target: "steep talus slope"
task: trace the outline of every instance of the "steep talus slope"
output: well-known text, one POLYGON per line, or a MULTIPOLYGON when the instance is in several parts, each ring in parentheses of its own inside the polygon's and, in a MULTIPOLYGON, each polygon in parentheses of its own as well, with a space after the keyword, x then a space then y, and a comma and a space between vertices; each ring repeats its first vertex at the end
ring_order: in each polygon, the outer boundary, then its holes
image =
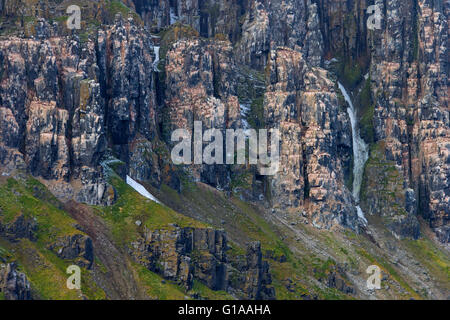
POLYGON ((450 7, 449 1, 283 0, 218 1, 214 0, 128 0, 80 1, 82 29, 69 31, 66 26, 68 1, 4 1, 0 2, 0 241, 0 299, 54 298, 167 299, 206 298, 292 299, 385 298, 445 299, 449 297, 449 134, 447 32, 450 7), (280 168, 274 176, 261 176, 257 165, 196 164, 177 166, 170 159, 172 131, 182 128, 193 134, 195 121, 202 122, 203 131, 216 127, 224 137, 227 129, 252 128, 280 129, 280 168), (359 218, 352 193, 353 167, 352 130, 345 100, 337 86, 338 79, 346 87, 357 110, 361 134, 371 150, 364 172, 360 205, 369 223, 359 218), (82 268, 83 286, 78 292, 65 288, 67 265, 76 264, 82 268), (376 263, 384 272, 381 290, 368 290, 366 268, 376 263), (382 9, 381 30, 368 31, 366 8, 374 3, 382 9), (144 185, 162 204, 143 198, 125 183, 127 174, 144 185))
POLYGON ((83 230, 92 238, 93 246, 97 258, 102 266, 108 272, 100 272, 96 274, 96 282, 107 292, 109 297, 113 299, 145 299, 147 296, 142 287, 137 284, 136 276, 133 274, 129 259, 113 241, 109 230, 104 221, 94 214, 90 208, 71 201, 65 205, 67 211, 80 225, 83 230))

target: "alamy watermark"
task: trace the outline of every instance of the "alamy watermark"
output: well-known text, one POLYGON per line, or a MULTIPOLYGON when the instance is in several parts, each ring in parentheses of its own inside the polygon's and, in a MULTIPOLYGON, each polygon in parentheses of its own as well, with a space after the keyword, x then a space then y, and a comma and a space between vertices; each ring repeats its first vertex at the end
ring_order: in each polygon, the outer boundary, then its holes
POLYGON ((380 290, 381 288, 381 270, 379 266, 375 265, 372 265, 367 268, 366 273, 370 275, 366 282, 368 290, 380 290))
POLYGON ((367 29, 370 30, 380 30, 381 28, 382 13, 381 9, 379 5, 372 5, 367 8, 367 13, 370 14, 367 21, 367 29))
POLYGON ((187 129, 176 129, 172 134, 171 138, 172 142, 178 142, 173 148, 171 152, 171 158, 174 164, 179 165, 183 164, 187 165, 196 164, 224 164, 224 160, 226 165, 239 164, 246 164, 246 150, 247 140, 249 146, 248 159, 248 163, 254 165, 258 165, 260 175, 275 175, 278 171, 280 163, 280 134, 278 129, 260 129, 258 133, 255 129, 225 129, 225 141, 221 129, 207 129, 203 134, 202 121, 195 121, 194 124, 193 136, 187 129), (268 144, 269 134, 271 143, 269 153, 268 144), (203 148, 203 142, 211 142, 203 148), (226 153, 224 158, 224 144, 226 153))
POLYGON ((67 268, 66 273, 70 275, 66 281, 66 285, 69 290, 80 290, 81 288, 81 270, 79 266, 75 265, 72 265, 67 268))
POLYGON ((68 29, 70 30, 77 29, 77 30, 81 29, 81 10, 79 6, 75 5, 71 5, 67 8, 66 13, 70 15, 67 20, 66 24, 68 29))
MULTIPOLYGON (((380 30, 381 28, 382 12, 380 7, 377 3, 368 7, 366 12, 370 15, 367 20, 367 30, 380 30)), ((70 15, 67 20, 67 28, 71 30, 76 29, 78 30, 81 29, 81 8, 77 5, 71 5, 67 8, 66 13, 70 15)))

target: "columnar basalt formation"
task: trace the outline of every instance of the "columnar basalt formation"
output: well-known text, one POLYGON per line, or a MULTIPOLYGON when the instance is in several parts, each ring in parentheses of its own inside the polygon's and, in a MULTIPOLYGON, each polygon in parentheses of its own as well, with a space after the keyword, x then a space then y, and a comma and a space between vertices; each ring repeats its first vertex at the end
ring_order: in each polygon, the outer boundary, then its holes
POLYGON ((262 260, 262 255, 260 243, 252 243, 248 245, 246 256, 229 259, 226 253, 229 249, 226 234, 222 231, 210 229, 188 228, 181 228, 174 226, 173 230, 144 230, 138 240, 132 243, 130 250, 135 260, 147 268, 160 274, 165 278, 176 282, 188 289, 192 288, 194 280, 200 281, 213 290, 229 291, 237 296, 241 296, 247 299, 269 299, 275 297, 271 283, 271 276, 268 263, 262 260), (238 276, 240 281, 235 281, 238 276))

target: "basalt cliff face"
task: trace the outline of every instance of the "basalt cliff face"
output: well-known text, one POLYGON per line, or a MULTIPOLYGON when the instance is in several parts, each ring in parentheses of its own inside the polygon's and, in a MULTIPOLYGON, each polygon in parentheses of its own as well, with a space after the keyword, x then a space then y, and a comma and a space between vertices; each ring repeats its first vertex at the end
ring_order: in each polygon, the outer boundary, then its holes
POLYGON ((66 23, 70 1, 0 1, 0 299, 59 298, 174 298, 316 299, 335 298, 421 298, 444 299, 450 297, 448 275, 450 230, 450 121, 448 101, 448 37, 450 2, 443 0, 351 0, 228 0, 176 0, 78 1, 81 11, 81 29, 68 30, 66 23), (260 164, 173 164, 171 134, 178 128, 194 134, 196 120, 202 124, 202 130, 218 129, 224 140, 228 129, 278 129, 280 133, 280 165, 274 175, 261 175, 260 164), (355 161, 353 139, 359 133, 369 147, 358 200, 352 195, 355 161), (88 276, 86 290, 67 290, 63 265, 78 264, 88 276), (376 291, 366 288, 366 270, 372 264, 381 266, 384 286, 376 291), (357 112, 357 130, 353 133, 347 105, 337 81, 346 88, 357 112), (159 204, 140 195, 125 183, 129 175, 160 200, 159 204), (374 5, 379 9, 379 28, 370 29, 368 7, 374 5))

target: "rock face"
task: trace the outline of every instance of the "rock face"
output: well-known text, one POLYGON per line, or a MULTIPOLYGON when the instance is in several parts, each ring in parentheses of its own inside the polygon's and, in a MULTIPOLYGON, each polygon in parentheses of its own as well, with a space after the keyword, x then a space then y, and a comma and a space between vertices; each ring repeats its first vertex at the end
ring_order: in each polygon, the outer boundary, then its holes
POLYGON ((267 261, 262 260, 261 244, 258 242, 253 242, 248 245, 247 252, 245 257, 237 257, 235 260, 231 262, 232 268, 230 271, 230 280, 232 288, 231 291, 241 291, 244 295, 244 299, 269 300, 275 298, 275 289, 271 286, 272 280, 267 261))
POLYGON ((51 38, 40 41, 17 38, 0 42, 0 57, 2 61, 2 81, 0 87, 0 101, 2 117, 0 129, 2 143, 0 148, 2 165, 8 168, 26 168, 34 175, 43 178, 51 190, 61 198, 71 199, 92 204, 106 204, 112 202, 110 186, 106 183, 100 163, 108 144, 121 155, 122 161, 129 162, 128 145, 137 134, 149 139, 154 136, 154 93, 152 89, 152 75, 146 71, 152 66, 151 43, 132 22, 123 23, 119 17, 115 26, 105 31, 99 31, 97 40, 82 44, 78 38, 51 38), (130 74, 142 76, 130 77, 130 74))
POLYGON ((190 0, 186 1, 178 0, 170 1, 166 0, 162 0, 151 2, 139 0, 133 0, 137 12, 142 16, 144 21, 147 26, 159 30, 172 24, 179 23, 190 25, 204 37, 213 37, 217 35, 221 35, 233 39, 239 34, 239 17, 244 5, 238 1, 198 0, 190 0))
POLYGON ((404 189, 404 179, 393 161, 388 161, 383 154, 383 146, 380 145, 371 149, 371 156, 366 165, 366 179, 363 183, 362 194, 362 208, 365 212, 382 217, 384 222, 396 237, 407 237, 417 239, 420 234, 420 229, 417 217, 417 202, 413 189, 404 189))
POLYGON ((450 196, 449 181, 450 172, 449 163, 448 61, 447 56, 449 3, 445 1, 420 1, 416 3, 393 0, 378 4, 389 13, 382 22, 382 32, 370 33, 369 38, 373 43, 370 76, 375 108, 373 121, 376 141, 384 141, 384 153, 387 160, 394 162, 400 175, 404 181, 403 192, 415 191, 407 197, 417 204, 414 209, 427 219, 441 241, 448 242, 450 234, 448 225, 450 196))
POLYGON ((342 275, 346 273, 341 269, 343 268, 339 265, 332 269, 332 270, 328 275, 328 276, 326 280, 327 286, 331 288, 335 288, 340 291, 350 295, 352 295, 356 294, 356 290, 355 289, 349 282, 349 281, 342 275))
MULTIPOLYGON (((82 7, 82 30, 70 30, 65 27, 65 1, 22 1, 0 0, 0 173, 6 176, 17 170, 27 172, 38 178, 61 200, 73 200, 91 205, 113 205, 118 193, 108 182, 109 163, 114 159, 118 173, 159 187, 167 185, 180 192, 183 179, 204 183, 262 206, 277 215, 303 221, 321 229, 331 230, 343 226, 358 232, 361 228, 351 191, 353 158, 351 123, 336 85, 337 79, 345 84, 356 107, 362 134, 370 148, 370 157, 365 167, 360 206, 368 217, 377 216, 397 238, 420 238, 421 232, 418 216, 423 217, 443 244, 450 242, 450 119, 448 103, 448 35, 450 2, 443 0, 352 0, 185 0, 79 1, 82 7), (170 158, 171 134, 175 129, 186 129, 193 135, 196 120, 202 124, 202 132, 215 127, 224 137, 227 129, 254 128, 279 129, 281 162, 276 175, 265 177, 258 174, 255 165, 220 165, 204 162, 176 167, 170 158), (381 13, 380 30, 368 30, 366 7, 375 4, 381 13)), ((145 230, 133 244, 132 255, 140 264, 190 289, 195 278, 215 290, 226 290, 240 297, 259 299, 274 296, 267 264, 261 258, 261 250, 256 243, 249 246, 247 256, 228 261, 226 236, 220 231, 174 227, 162 230, 145 230)), ((62 258, 76 261, 87 268, 92 265, 92 244, 89 237, 69 234, 48 247, 62 258)), ((24 238, 35 241, 36 223, 21 214, 10 221, 0 223, 0 234, 12 242, 24 238)), ((324 281, 344 292, 352 293, 336 272, 324 281)))
POLYGON ((226 253, 228 249, 226 234, 221 231, 210 229, 188 228, 180 228, 175 226, 174 229, 149 231, 145 228, 140 238, 131 245, 130 253, 138 263, 170 280, 175 281, 189 290, 192 286, 194 278, 214 290, 223 290, 250 299, 266 299, 274 297, 274 290, 270 287, 271 281, 269 266, 262 258, 260 243, 254 243, 248 246, 246 259, 242 262, 238 261, 229 261, 226 253), (240 277, 237 282, 235 277, 240 277))
POLYGON ((132 244, 132 254, 137 262, 141 263, 150 270, 160 274, 165 278, 176 281, 184 286, 189 290, 192 286, 194 278, 198 279, 214 290, 226 290, 226 267, 225 269, 226 257, 225 252, 227 248, 225 235, 221 232, 210 229, 203 229, 181 228, 176 227, 174 230, 167 230, 145 231, 140 239, 132 244))
POLYGON ((32 241, 37 241, 36 234, 37 228, 37 224, 35 220, 29 218, 25 218, 23 214, 21 214, 15 218, 11 221, 7 223, 0 221, 0 235, 6 238, 10 241, 16 241, 19 239, 28 239, 32 241))
MULTIPOLYGON (((248 172, 254 175, 252 190, 258 199, 270 194, 275 209, 285 210, 295 215, 305 210, 315 226, 329 229, 339 224, 358 230, 358 224, 350 190, 352 166, 351 131, 345 108, 338 98, 331 76, 324 71, 325 60, 335 56, 343 67, 337 71, 351 90, 364 80, 360 74, 367 69, 365 98, 355 93, 364 122, 363 132, 373 132, 372 143, 382 147, 383 158, 397 167, 401 184, 395 197, 402 198, 402 211, 393 210, 395 201, 383 201, 371 186, 378 185, 380 175, 366 170, 366 187, 362 205, 369 215, 390 211, 388 225, 407 236, 417 237, 417 214, 424 216, 443 243, 448 241, 449 197, 448 140, 449 122, 446 66, 448 2, 419 1, 415 4, 392 0, 385 3, 375 2, 388 15, 382 17, 381 32, 367 30, 367 1, 246 1, 149 1, 129 1, 148 27, 159 30, 178 21, 191 26, 201 36, 209 38, 175 39, 159 59, 164 62, 162 82, 156 85, 153 74, 153 39, 130 18, 126 22, 119 16, 104 13, 101 5, 88 11, 100 12, 103 20, 112 24, 84 43, 75 36, 63 37, 59 26, 51 25, 43 17, 34 25, 36 40, 13 38, 0 41, 1 74, 0 97, 0 160, 5 168, 26 168, 34 175, 42 178, 58 197, 94 204, 110 204, 115 200, 114 192, 107 183, 100 163, 108 152, 121 160, 132 177, 180 188, 180 174, 169 160, 170 132, 183 127, 192 133, 194 121, 202 121, 203 131, 213 127, 221 130, 241 128, 247 123, 241 106, 248 103, 249 97, 242 93, 239 75, 243 73, 242 63, 267 74, 263 105, 265 126, 279 128, 282 133, 282 170, 267 184, 255 175, 255 168, 197 164, 184 167, 194 181, 201 181, 228 191, 235 176, 248 172)), ((58 10, 51 1, 43 12, 58 10)), ((9 5, 5 3, 3 15, 10 15, 9 5)))
MULTIPOLYGON (((237 96, 237 85, 235 77, 236 67, 232 58, 232 48, 229 42, 208 43, 200 40, 187 40, 176 42, 166 56, 166 103, 169 113, 169 121, 168 126, 171 132, 176 129, 186 129, 193 137, 194 131, 194 121, 202 122, 202 134, 208 129, 218 129, 225 139, 226 129, 234 129, 241 128, 241 118, 239 102, 237 96), (180 88, 179 83, 185 84, 180 88)), ((202 163, 198 165, 194 164, 188 168, 193 178, 198 181, 203 181, 214 186, 223 187, 228 186, 230 168, 222 165, 210 165, 202 163)), ((203 143, 204 147, 210 143, 203 143)))
POLYGON ((299 215, 301 208, 307 208, 314 225, 329 229, 339 224, 358 229, 358 221, 351 194, 345 186, 345 175, 344 167, 349 166, 351 148, 350 121, 344 110, 340 107, 333 83, 324 69, 308 66, 301 53, 285 48, 280 48, 270 54, 270 75, 265 97, 264 112, 267 126, 279 128, 281 135, 281 171, 271 179, 273 207, 299 215))
MULTIPOLYGON (((80 179, 82 185, 76 198, 92 203, 100 203, 106 188, 101 176, 98 163, 99 155, 104 147, 101 130, 103 125, 101 116, 96 113, 99 104, 103 103, 97 86, 93 82, 81 81, 89 76, 96 77, 92 67, 92 61, 80 61, 78 43, 75 41, 58 39, 53 42, 49 39, 43 42, 30 40, 15 39, 10 41, 4 41, 0 43, 5 70, 0 91, 2 104, 10 118, 20 128, 3 153, 3 165, 8 166, 12 160, 17 165, 27 166, 31 173, 50 181, 61 181, 54 191, 63 196, 74 196, 74 191, 68 184, 72 178, 80 179), (74 119, 74 113, 79 114, 84 107, 86 109, 82 117, 86 117, 86 123, 78 118, 74 119), (79 63, 85 65, 85 69, 76 70, 79 63), (8 155, 14 154, 18 151, 22 154, 12 158, 8 155), (79 99, 81 94, 85 94, 84 101, 79 99), (67 90, 61 92, 58 87, 61 86, 67 90), (11 91, 11 86, 17 89, 11 91), (89 98, 92 91, 93 97, 89 98)), ((90 55, 85 51, 86 60, 93 59, 93 50, 90 55)), ((2 132, 8 128, 2 127, 2 132)))
POLYGON ((227 263, 226 251, 228 248, 226 234, 222 231, 203 229, 193 229, 193 250, 191 256, 191 262, 194 268, 193 273, 194 278, 198 279, 204 283, 210 288, 214 290, 227 290, 227 272, 226 261, 227 263))
MULTIPOLYGON (((345 179, 351 165, 351 135, 350 123, 344 109, 340 108, 334 85, 324 69, 313 67, 305 61, 302 54, 286 47, 272 51, 268 65, 268 85, 266 89, 263 120, 268 128, 279 128, 281 132, 281 166, 282 170, 271 181, 270 193, 276 208, 289 211, 294 215, 299 213, 301 208, 307 207, 314 225, 328 229, 340 224, 358 230, 358 221, 351 194, 345 186, 345 179)), ((194 121, 202 121, 203 132, 209 128, 220 129, 224 138, 227 128, 242 128, 244 118, 239 109, 239 86, 234 75, 241 68, 233 62, 231 48, 228 42, 219 42, 213 45, 208 42, 199 40, 185 40, 175 43, 166 55, 166 104, 170 113, 169 120, 170 131, 182 128, 193 134, 194 130, 194 121), (179 82, 184 84, 180 89, 179 82)), ((186 167, 194 179, 222 188, 229 188, 230 178, 237 169, 229 166, 203 164, 186 167)))
POLYGON ((58 240, 49 246, 49 249, 56 253, 57 256, 63 259, 74 260, 75 263, 81 267, 86 267, 84 268, 90 269, 92 265, 94 258, 92 239, 87 236, 79 234, 74 234, 76 235, 66 237, 58 240))
POLYGON ((227 1, 208 0, 168 1, 145 2, 140 0, 133 0, 137 12, 143 17, 145 24, 157 30, 177 22, 189 25, 197 31, 202 37, 227 39, 238 44, 236 59, 240 62, 262 70, 267 62, 267 55, 271 47, 286 46, 297 49, 305 54, 313 65, 319 66, 323 59, 323 37, 320 31, 320 14, 318 5, 310 1, 297 0, 289 1, 276 0, 272 1, 262 0, 239 1, 235 0, 227 1))
POLYGON ((0 264, 0 293, 4 296, 5 300, 31 300, 32 298, 30 284, 25 274, 17 271, 17 266, 13 263, 6 264, 0 264))

